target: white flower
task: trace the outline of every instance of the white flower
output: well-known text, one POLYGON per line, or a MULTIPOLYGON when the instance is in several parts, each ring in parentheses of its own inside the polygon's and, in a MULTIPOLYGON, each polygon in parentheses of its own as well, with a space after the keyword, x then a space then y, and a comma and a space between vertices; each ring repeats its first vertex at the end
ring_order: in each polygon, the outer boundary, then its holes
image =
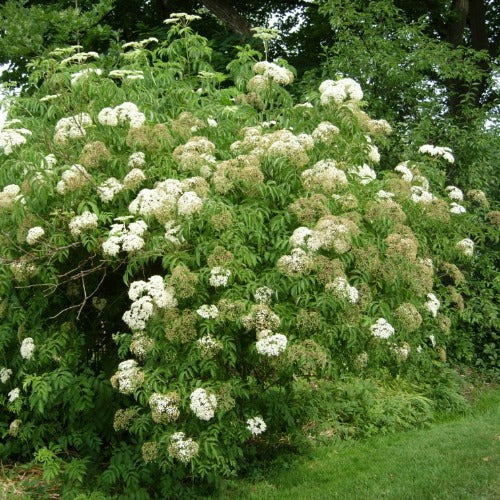
POLYGON ((360 178, 360 183, 365 185, 371 182, 377 178, 376 173, 368 164, 363 164, 363 166, 359 166, 351 168, 349 172, 355 175, 360 178))
POLYGON ((134 153, 133 153, 129 156, 127 166, 131 168, 139 168, 143 167, 146 163, 145 158, 145 153, 141 152, 136 152, 134 153))
POLYGON ((211 127, 215 127, 214 128, 218 126, 218 124, 216 120, 212 118, 208 118, 207 120, 207 124, 211 127))
POLYGON ((18 398, 20 394, 20 388, 15 388, 8 393, 8 400, 9 402, 13 402, 18 399, 18 398))
POLYGON ((457 241, 456 247, 464 253, 465 255, 470 257, 473 256, 474 250, 474 243, 471 239, 467 238, 466 238, 462 240, 458 242, 457 241))
POLYGON ((33 339, 34 338, 28 337, 24 339, 23 340, 21 344, 20 351, 21 356, 25 359, 28 360, 32 358, 35 350, 35 345, 33 339))
POLYGON ((265 356, 274 357, 279 355, 285 351, 287 344, 287 337, 282 334, 275 334, 273 335, 269 335, 262 338, 256 342, 256 348, 258 353, 265 356))
POLYGON ((274 293, 274 291, 270 288, 266 286, 265 286, 257 288, 254 294, 254 298, 257 303, 261 303, 266 304, 270 301, 274 293))
POLYGON ((370 145, 368 155, 369 160, 373 162, 378 164, 380 161, 380 154, 377 147, 374 145, 370 145))
POLYGON ((461 205, 456 203, 457 202, 452 202, 450 205, 450 213, 455 214, 461 214, 466 213, 466 211, 465 207, 461 205))
POLYGON ((379 318, 370 328, 372 335, 379 338, 386 339, 393 335, 395 331, 391 324, 387 322, 384 318, 379 318))
POLYGON ((231 272, 231 270, 220 267, 215 267, 211 269, 209 281, 210 285, 214 287, 219 287, 226 286, 228 282, 231 272))
POLYGON ((332 282, 326 285, 325 289, 334 293, 338 298, 346 300, 354 304, 359 300, 359 294, 358 290, 354 287, 349 285, 346 279, 339 277, 332 282))
POLYGON ((394 193, 383 190, 379 190, 376 194, 376 197, 380 199, 390 199, 394 197, 395 195, 394 193))
POLYGON ((88 68, 83 69, 83 70, 76 72, 71 75, 71 85, 74 86, 81 80, 86 78, 93 74, 100 76, 102 73, 102 69, 88 68))
POLYGON ((187 191, 178 199, 177 206, 178 210, 178 214, 182 216, 189 216, 195 213, 200 211, 203 205, 203 201, 195 192, 191 191, 187 191))
POLYGON ((65 144, 70 139, 76 139, 86 137, 86 127, 90 127, 93 123, 89 113, 79 113, 79 114, 61 119, 57 122, 55 128, 54 141, 58 144, 65 144))
POLYGON ((430 335, 429 338, 431 342, 433 348, 436 347, 436 340, 434 335, 430 335))
POLYGON ((450 163, 454 164, 454 158, 451 149, 447 147, 442 147, 430 145, 426 144, 421 146, 418 151, 423 154, 428 154, 432 156, 440 156, 444 159, 450 163))
POLYGON ((97 191, 100 198, 103 202, 107 203, 113 200, 114 196, 123 190, 124 186, 123 184, 119 182, 116 178, 112 177, 104 181, 101 185, 97 187, 97 191))
POLYGON ((219 313, 218 308, 214 305, 209 305, 205 304, 201 306, 196 311, 198 315, 205 319, 213 319, 217 318, 219 313))
POLYGON ((428 293, 427 296, 428 301, 424 304, 434 318, 437 316, 438 311, 440 307, 440 302, 437 298, 433 293, 428 293))
POLYGON ((114 108, 109 107, 105 107, 99 112, 98 116, 98 120, 100 124, 113 127, 118 125, 118 118, 117 113, 114 108))
POLYGON ((259 435, 266 431, 267 427, 265 421, 260 417, 254 417, 247 420, 247 429, 255 436, 259 435))
POLYGON ((35 226, 35 227, 30 228, 27 234, 26 238, 26 242, 30 245, 34 245, 41 238, 42 238, 45 233, 44 229, 43 228, 39 226, 35 226))
POLYGON ((447 191, 449 198, 455 201, 463 201, 464 197, 463 193, 458 187, 449 185, 445 189, 445 191, 447 191))
POLYGON ((31 135, 31 132, 28 130, 23 128, 15 129, 9 129, 4 126, 3 130, 0 130, 0 148, 2 148, 5 155, 8 155, 12 153, 14 147, 21 145, 26 143, 26 135, 31 135))
POLYGON ((212 394, 207 393, 203 388, 199 388, 191 393, 190 398, 190 407, 197 417, 203 420, 207 421, 213 418, 215 414, 215 410, 217 407, 217 401, 216 397, 212 394))
POLYGON ((138 187, 145 179, 146 181, 146 176, 142 170, 138 168, 134 168, 123 178, 123 184, 124 188, 129 189, 134 189, 138 187))
POLYGON ((435 196, 431 193, 427 191, 423 188, 419 186, 412 186, 411 189, 412 193, 411 198, 413 202, 418 203, 428 204, 432 202, 435 198, 435 196))
POLYGON ((402 178, 407 182, 412 182, 413 178, 413 174, 409 168, 408 167, 409 162, 405 161, 397 165, 394 170, 402 174, 402 178))
POLYGON ((3 367, 0 370, 0 382, 4 384, 9 380, 12 374, 13 373, 11 369, 3 367))
MULTIPOLYGON (((186 463, 196 456, 199 450, 199 445, 194 441, 190 438, 186 438, 184 432, 176 432, 171 437, 171 443, 168 449, 170 455, 184 463, 186 463)), ((190 16, 193 17, 199 17, 197 16, 190 16)))

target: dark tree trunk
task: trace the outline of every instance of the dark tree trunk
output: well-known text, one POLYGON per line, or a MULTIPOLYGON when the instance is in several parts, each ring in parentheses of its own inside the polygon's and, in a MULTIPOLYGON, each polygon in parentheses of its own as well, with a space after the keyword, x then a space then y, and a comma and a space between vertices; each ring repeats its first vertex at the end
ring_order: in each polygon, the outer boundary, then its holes
POLYGON ((246 19, 242 17, 234 7, 222 0, 201 0, 204 6, 225 23, 235 32, 239 34, 247 37, 251 36, 251 28, 246 19))

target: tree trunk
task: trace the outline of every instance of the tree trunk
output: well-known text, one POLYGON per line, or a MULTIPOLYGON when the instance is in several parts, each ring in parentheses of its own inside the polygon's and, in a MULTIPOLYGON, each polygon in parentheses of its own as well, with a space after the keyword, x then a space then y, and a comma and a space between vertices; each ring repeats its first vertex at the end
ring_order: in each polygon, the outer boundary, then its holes
POLYGON ((248 37, 252 35, 250 28, 251 28, 246 19, 242 17, 234 7, 222 0, 201 0, 204 6, 225 23, 235 32, 241 35, 248 37))

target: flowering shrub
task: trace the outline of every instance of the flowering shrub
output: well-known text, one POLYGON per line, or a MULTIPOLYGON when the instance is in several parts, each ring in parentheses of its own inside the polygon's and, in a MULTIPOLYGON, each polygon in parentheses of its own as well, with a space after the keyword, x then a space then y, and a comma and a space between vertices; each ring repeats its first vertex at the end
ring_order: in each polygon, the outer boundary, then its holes
POLYGON ((482 244, 481 231, 493 231, 482 192, 464 196, 457 186, 446 186, 445 167, 453 158, 450 148, 414 145, 415 155, 393 168, 379 168, 390 125, 365 114, 362 88, 350 78, 324 81, 306 103, 295 103, 288 91, 295 74, 284 62, 269 63, 244 47, 230 68, 234 86, 219 87, 220 77, 210 66, 208 43, 189 29, 190 16, 174 15, 164 43, 153 39, 124 45, 118 68, 115 57, 66 49, 32 65, 31 83, 39 87, 12 102, 11 112, 24 128, 7 128, 1 137, 0 203, 1 233, 0 316, 0 429, 5 436, 15 421, 16 434, 0 445, 0 456, 27 456, 38 450, 72 453, 86 471, 88 458, 108 464, 99 480, 104 487, 155 488, 166 497, 177 480, 187 475, 210 480, 235 473, 250 450, 295 440, 305 422, 304 381, 331 380, 351 372, 368 376, 396 376, 429 381, 443 368, 449 345, 462 357, 472 344, 456 330, 468 276, 482 244))

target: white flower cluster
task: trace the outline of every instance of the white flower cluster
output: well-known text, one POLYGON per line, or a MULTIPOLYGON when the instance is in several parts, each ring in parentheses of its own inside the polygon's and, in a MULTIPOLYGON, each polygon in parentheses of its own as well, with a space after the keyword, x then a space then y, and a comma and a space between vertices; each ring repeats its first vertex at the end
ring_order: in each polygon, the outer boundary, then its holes
POLYGON ((135 49, 142 48, 151 43, 158 43, 158 39, 155 37, 151 37, 138 41, 128 42, 122 45, 123 50, 124 49, 131 48, 135 49))
POLYGON ((424 304, 426 308, 431 314, 434 318, 437 316, 438 311, 440 307, 440 302, 436 296, 432 293, 428 293, 430 294, 427 294, 427 302, 424 304))
POLYGON ((39 99, 39 102, 46 102, 54 100, 58 98, 62 94, 51 94, 53 95, 48 95, 44 96, 39 99))
POLYGON ((208 119, 207 117, 207 122, 208 126, 212 128, 216 128, 218 125, 218 121, 213 118, 209 117, 208 119))
POLYGON ((389 192, 384 190, 380 190, 376 193, 376 197, 379 199, 392 199, 395 195, 395 193, 389 192))
POLYGON ((267 426, 264 420, 260 417, 254 417, 247 420, 247 428, 251 433, 254 437, 263 433, 267 430, 267 426))
POLYGON ((11 184, 4 187, 0 194, 0 209, 5 208, 9 208, 13 206, 17 201, 24 202, 24 198, 22 194, 20 194, 21 188, 15 184, 11 184))
MULTIPOLYGON (((0 147, 5 155, 10 155, 15 147, 26 143, 26 136, 31 135, 31 131, 27 129, 23 128, 8 128, 7 122, 5 125, 4 123, 4 128, 0 130, 0 147)), ((12 123, 13 121, 9 122, 12 123)))
POLYGON ((203 420, 207 421, 213 418, 215 414, 215 410, 217 407, 217 400, 215 395, 208 393, 203 388, 199 388, 191 393, 190 398, 190 407, 197 417, 203 420))
POLYGON ((378 338, 386 339, 393 335, 395 331, 391 324, 387 322, 384 318, 379 318, 370 328, 372 335, 378 338))
POLYGON ((130 344, 130 352, 134 354, 137 358, 141 359, 145 359, 147 354, 152 350, 155 344, 153 340, 142 332, 137 332, 132 336, 132 340, 130 344))
POLYGON ((320 143, 331 144, 340 131, 339 128, 328 121, 323 121, 318 124, 311 134, 314 141, 320 143))
POLYGON ((306 253, 303 249, 299 248, 294 248, 289 255, 285 255, 279 258, 277 265, 278 269, 285 274, 293 276, 307 272, 309 270, 311 263, 311 259, 308 253, 306 253))
POLYGON ((349 285, 346 279, 339 277, 332 282, 328 283, 325 287, 326 291, 332 292, 336 297, 340 299, 347 300, 352 303, 356 303, 359 299, 359 294, 358 290, 354 287, 349 285))
POLYGON ((71 77, 71 85, 74 86, 81 80, 87 79, 89 76, 94 75, 94 74, 98 76, 102 75, 102 70, 97 68, 86 68, 72 74, 71 77))
POLYGON ((411 351, 411 347, 407 342, 403 342, 401 345, 393 344, 391 347, 392 352, 402 361, 404 361, 408 358, 411 351))
POLYGON ((72 55, 62 60, 61 63, 63 65, 76 63, 77 64, 84 62, 90 59, 98 59, 100 55, 96 52, 92 51, 89 52, 79 52, 72 55))
POLYGON ((55 127, 54 142, 62 145, 66 144, 69 139, 78 139, 86 136, 86 128, 92 125, 92 120, 89 114, 85 113, 79 113, 79 114, 61 119, 57 122, 55 127))
POLYGON ((434 195, 423 187, 419 186, 411 186, 411 200, 416 203, 429 204, 433 202, 436 199, 434 195))
POLYGON ((198 454, 199 449, 199 445, 194 441, 190 438, 186 438, 184 432, 177 432, 171 436, 171 443, 168 449, 170 455, 175 458, 184 463, 188 462, 198 454))
POLYGON ((448 194, 449 198, 454 201, 463 201, 464 197, 463 193, 458 187, 449 185, 445 189, 445 190, 448 194))
POLYGON ((457 241, 456 247, 461 251, 467 256, 471 257, 474 253, 474 241, 468 238, 466 238, 462 240, 458 242, 457 241))
POLYGON ((161 276, 156 275, 149 278, 148 283, 142 280, 133 282, 130 286, 128 294, 129 298, 133 301, 130 310, 126 311, 122 318, 132 331, 144 330, 148 321, 154 313, 155 306, 159 308, 173 308, 177 306, 177 301, 174 296, 175 290, 171 287, 166 287, 161 276))
POLYGON ((145 123, 146 119, 145 115, 139 111, 137 105, 131 102, 125 102, 115 107, 106 107, 101 110, 98 115, 98 120, 100 124, 114 127, 120 124, 128 122, 131 128, 136 128, 140 127, 145 123))
POLYGON ((115 195, 122 191, 125 186, 115 178, 111 177, 106 180, 100 185, 97 187, 97 191, 100 198, 105 204, 112 201, 115 195))
POLYGON ((134 153, 133 153, 129 156, 127 166, 130 168, 140 168, 146 165, 145 153, 141 152, 136 152, 134 153))
POLYGON ((3 367, 1 368, 0 369, 0 382, 4 384, 9 380, 12 374, 13 373, 11 369, 3 367))
POLYGON ((29 245, 33 245, 37 243, 43 236, 45 232, 43 228, 39 226, 36 226, 29 229, 26 237, 26 241, 29 245))
POLYGON ((267 61, 260 61, 254 65, 253 70, 256 75, 248 81, 247 88, 249 90, 258 90, 266 86, 269 80, 284 86, 291 84, 294 80, 294 76, 292 72, 286 68, 267 61))
POLYGON ((214 319, 218 317, 219 313, 218 308, 214 305, 209 305, 205 304, 201 306, 196 311, 198 315, 205 319, 214 319))
POLYGON ((363 99, 363 93, 361 87, 357 82, 350 78, 344 78, 337 81, 330 80, 326 80, 322 82, 319 88, 321 104, 326 105, 331 104, 329 103, 341 104, 346 100, 358 102, 363 99))
POLYGON ((440 156, 444 159, 450 163, 454 164, 454 159, 452 151, 449 147, 442 147, 425 144, 420 147, 418 151, 423 154, 428 154, 432 156, 440 156))
POLYGON ((258 287, 254 294, 254 298, 257 303, 266 304, 270 302, 274 292, 271 288, 266 286, 258 287))
POLYGON ((199 177, 195 177, 180 181, 176 179, 170 179, 157 183, 156 187, 152 189, 142 189, 134 200, 129 204, 129 211, 133 214, 138 214, 146 216, 152 215, 161 220, 169 219, 175 217, 175 215, 186 216, 190 216, 201 210, 203 203, 203 199, 199 197, 197 193, 191 190, 191 186, 196 184, 200 181, 207 182, 199 177))
POLYGON ((310 169, 303 171, 301 175, 303 184, 306 189, 316 190, 320 190, 331 194, 348 185, 348 181, 345 173, 341 170, 337 168, 337 164, 334 160, 329 159, 319 161, 310 169))
POLYGON ((132 359, 121 362, 118 366, 118 370, 111 378, 111 383, 113 387, 118 389, 122 394, 132 394, 135 389, 141 386, 144 380, 144 374, 139 368, 136 361, 132 359))
POLYGON ((314 147, 314 140, 312 136, 304 133, 294 135, 290 130, 284 129, 277 130, 271 133, 262 134, 263 130, 261 126, 254 126, 252 127, 246 127, 241 130, 243 137, 242 141, 236 141, 230 145, 230 150, 234 153, 247 154, 247 159, 254 157, 258 158, 269 156, 276 158, 286 159, 296 166, 302 166, 307 164, 309 160, 306 152, 314 147))
POLYGON ((363 164, 362 166, 353 167, 348 171, 352 174, 356 175, 360 180, 361 184, 365 185, 375 180, 377 176, 375 171, 367 164, 363 164))
POLYGON ((285 351, 287 344, 287 337, 282 334, 274 334, 269 330, 263 330, 258 333, 259 340, 257 340, 256 345, 256 349, 259 354, 270 357, 274 357, 278 356, 285 351))
POLYGON ((28 360, 32 358, 35 350, 35 346, 33 338, 29 337, 28 337, 24 339, 23 340, 20 347, 20 353, 23 359, 27 359, 28 360))
POLYGON ((407 182, 411 183, 413 179, 413 174, 409 167, 408 166, 409 162, 405 161, 397 165, 394 169, 396 171, 402 174, 402 178, 407 182))
POLYGON ((229 278, 231 275, 231 270, 217 266, 212 268, 209 280, 210 285, 216 288, 219 287, 223 287, 227 286, 229 278))
POLYGON ((143 80, 144 78, 144 74, 142 70, 133 70, 122 69, 118 70, 112 70, 108 75, 109 77, 114 78, 124 78, 127 80, 143 80))
POLYGON ((98 216, 90 211, 85 211, 80 215, 73 217, 69 223, 69 228, 71 233, 74 237, 78 237, 83 231, 90 229, 97 228, 98 224, 98 216))
POLYGON ((74 164, 68 169, 63 172, 61 179, 56 186, 56 190, 59 194, 63 195, 69 192, 79 189, 89 182, 91 176, 83 166, 78 164, 74 164))
POLYGON ((41 166, 47 170, 52 170, 52 167, 56 165, 57 163, 57 159, 55 155, 53 154, 49 154, 42 159, 42 164, 41 166))
POLYGON ((108 238, 102 245, 103 253, 112 257, 117 255, 122 250, 128 252, 134 252, 142 249, 145 243, 142 237, 148 228, 147 224, 141 220, 131 222, 128 226, 124 223, 113 224, 109 233, 108 238))
POLYGON ((380 154, 378 149, 377 146, 369 144, 369 148, 368 155, 368 159, 372 162, 378 164, 380 161, 380 154))
POLYGON ((157 393, 153 393, 150 397, 148 402, 152 412, 153 421, 158 422, 172 422, 178 419, 180 412, 178 406, 180 400, 176 393, 165 394, 157 393))
POLYGON ((179 216, 190 216, 200 211, 203 205, 203 200, 193 191, 188 191, 183 193, 177 201, 177 208, 179 216))
POLYGON ((215 144, 210 141, 205 137, 201 136, 196 136, 188 139, 186 143, 175 148, 173 156, 182 171, 189 171, 200 170, 206 167, 210 168, 216 161, 215 157, 213 155, 216 149, 215 144))
POLYGON ((450 213, 459 215, 465 213, 466 213, 466 208, 463 206, 455 202, 452 202, 450 205, 450 213))
POLYGON ((196 343, 201 352, 202 356, 206 356, 206 357, 214 355, 217 352, 222 349, 222 344, 218 340, 214 338, 209 334, 202 337, 196 341, 196 343))
POLYGON ((19 398, 20 394, 20 388, 15 388, 8 393, 8 402, 12 403, 13 402, 19 398))
POLYGON ((136 188, 140 185, 146 180, 146 176, 143 170, 136 168, 131 169, 126 175, 123 180, 123 186, 125 189, 132 190, 136 188))

